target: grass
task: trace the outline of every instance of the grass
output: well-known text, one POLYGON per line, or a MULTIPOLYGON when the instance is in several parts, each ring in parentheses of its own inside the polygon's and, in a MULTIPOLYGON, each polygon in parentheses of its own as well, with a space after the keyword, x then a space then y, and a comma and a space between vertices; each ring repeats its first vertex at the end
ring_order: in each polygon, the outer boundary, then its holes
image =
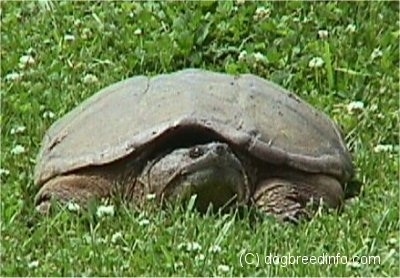
MULTIPOLYGON (((1 2, 1 106, 1 276, 71 276, 79 275, 102 276, 167 276, 171 275, 190 276, 216 275, 227 276, 267 275, 290 276, 399 276, 399 186, 398 182, 399 110, 399 7, 397 2, 345 2, 314 3, 296 2, 173 2, 169 3, 153 2, 142 3, 122 2, 9 2, 1 2), (298 225, 282 225, 267 217, 254 226, 249 224, 248 217, 202 215, 181 209, 133 211, 118 207, 113 216, 98 217, 94 212, 79 216, 63 211, 52 218, 37 221, 33 212, 33 197, 37 189, 32 182, 33 168, 42 137, 50 124, 101 88, 119 80, 138 74, 155 74, 177 70, 186 67, 196 67, 231 73, 251 72, 271 80, 294 92, 329 115, 342 126, 357 169, 357 179, 364 183, 360 196, 348 203, 341 215, 324 213, 309 222, 298 225), (380 256, 380 264, 330 264, 258 265, 240 264, 242 252, 252 252, 261 259, 270 254, 285 256, 337 256, 380 256), (364 106, 349 112, 348 106, 356 101, 364 106), (322 29, 328 32, 327 38, 317 36, 322 29)), ((257 261, 249 255, 249 263, 257 261)))

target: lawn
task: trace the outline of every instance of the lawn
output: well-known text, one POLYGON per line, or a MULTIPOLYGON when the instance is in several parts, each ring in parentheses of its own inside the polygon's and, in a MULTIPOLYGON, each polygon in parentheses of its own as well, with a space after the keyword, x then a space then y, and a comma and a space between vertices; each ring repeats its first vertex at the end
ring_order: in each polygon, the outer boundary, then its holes
POLYGON ((399 7, 397 2, 342 2, 316 3, 294 2, 184 2, 82 2, 56 1, 24 2, 9 1, 1 3, 1 222, 0 276, 168 276, 172 275, 187 276, 399 276, 399 130, 399 7), (175 207, 160 211, 150 203, 147 210, 137 211, 120 206, 112 213, 101 216, 91 212, 79 216, 65 210, 48 219, 39 219, 33 210, 33 198, 37 190, 32 180, 36 156, 44 133, 51 124, 85 99, 103 87, 128 77, 140 74, 152 75, 187 68, 194 67, 236 74, 250 72, 280 84, 332 117, 343 129, 356 166, 356 177, 363 185, 359 196, 349 201, 342 213, 321 213, 309 222, 282 225, 269 217, 261 217, 257 223, 251 222, 247 213, 239 218, 235 213, 224 215, 200 215, 192 210, 175 207), (349 263, 311 264, 311 255, 320 260, 324 256, 337 256, 341 262, 348 258, 349 263), (349 262, 353 256, 373 256, 380 261, 374 261, 349 262), (271 256, 280 256, 281 264, 270 264, 271 256), (293 256, 307 256, 308 262, 294 261, 293 256))

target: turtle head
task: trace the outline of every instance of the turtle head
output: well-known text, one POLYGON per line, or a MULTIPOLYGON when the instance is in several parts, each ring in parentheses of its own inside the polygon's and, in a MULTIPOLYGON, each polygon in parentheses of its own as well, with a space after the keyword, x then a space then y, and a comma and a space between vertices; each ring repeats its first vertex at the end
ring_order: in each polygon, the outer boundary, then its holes
POLYGON ((231 203, 246 203, 249 197, 249 186, 247 176, 241 162, 226 143, 216 142, 212 142, 203 144, 180 148, 159 156, 148 164, 143 171, 140 177, 141 182, 145 184, 149 191, 166 200, 182 199, 187 200, 192 196, 196 195, 195 207, 200 211, 205 212, 211 203, 214 209, 216 209, 227 206, 231 203))

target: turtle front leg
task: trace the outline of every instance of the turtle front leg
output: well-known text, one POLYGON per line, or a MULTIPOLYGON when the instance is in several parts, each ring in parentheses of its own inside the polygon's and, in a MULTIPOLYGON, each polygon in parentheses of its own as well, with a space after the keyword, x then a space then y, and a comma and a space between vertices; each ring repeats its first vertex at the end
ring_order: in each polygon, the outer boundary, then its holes
POLYGON ((64 176, 58 176, 45 183, 35 197, 35 204, 38 211, 43 214, 47 214, 50 212, 52 199, 54 199, 58 202, 65 204, 69 202, 73 202, 79 205, 85 205, 92 199, 99 199, 111 196, 112 182, 105 177, 98 175, 72 174, 64 176))
POLYGON ((342 187, 336 179, 323 175, 307 175, 289 179, 279 178, 271 178, 263 180, 259 183, 253 196, 253 203, 260 209, 268 214, 272 214, 279 219, 297 222, 301 219, 310 219, 313 214, 313 210, 308 205, 311 200, 319 205, 321 200, 329 207, 334 208, 340 207, 343 201, 344 195, 342 187))

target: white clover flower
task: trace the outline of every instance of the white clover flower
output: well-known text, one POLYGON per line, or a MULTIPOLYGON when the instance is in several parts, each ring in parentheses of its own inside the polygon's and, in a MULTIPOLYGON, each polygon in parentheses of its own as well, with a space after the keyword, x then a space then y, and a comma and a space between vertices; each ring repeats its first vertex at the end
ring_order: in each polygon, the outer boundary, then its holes
POLYGON ((20 133, 23 133, 26 129, 26 127, 24 126, 18 126, 16 127, 11 129, 10 134, 11 132, 11 136, 12 135, 20 133))
POLYGON ((156 198, 156 194, 147 194, 146 197, 147 200, 152 200, 156 198))
POLYGON ((195 256, 195 260, 198 261, 203 261, 205 258, 206 257, 202 254, 198 254, 195 256))
POLYGON ((328 32, 327 30, 319 30, 318 33, 318 37, 321 39, 325 39, 327 38, 329 33, 328 32))
POLYGON ((379 48, 375 48, 371 54, 371 56, 370 56, 372 60, 376 59, 377 58, 382 57, 383 53, 379 48))
POLYGON ((258 52, 257 52, 253 54, 254 59, 255 57, 256 62, 263 62, 267 61, 267 59, 262 53, 258 52))
POLYGON ((25 148, 21 145, 17 145, 11 150, 11 154, 16 155, 17 155, 21 154, 25 152, 25 148))
POLYGON ((0 176, 4 176, 2 175, 7 176, 10 174, 10 171, 6 169, 2 168, 0 168, 0 176))
POLYGON ((23 75, 22 73, 21 73, 14 72, 10 73, 5 76, 5 80, 8 81, 14 81, 19 80, 21 79, 23 75))
POLYGON ((183 262, 179 261, 175 263, 174 262, 174 267, 175 269, 182 268, 184 266, 183 262))
POLYGON ((185 248, 187 252, 196 251, 200 251, 202 248, 200 244, 196 242, 190 242, 186 243, 181 243, 178 245, 178 249, 181 250, 185 248))
POLYGON ((102 205, 97 208, 96 215, 100 218, 108 215, 110 216, 114 216, 115 210, 114 212, 114 207, 113 205, 105 206, 102 205))
POLYGON ((138 222, 139 226, 145 226, 150 224, 150 221, 147 219, 142 219, 138 222))
POLYGON ((83 28, 82 31, 81 38, 86 39, 91 36, 91 30, 88 28, 83 28))
POLYGON ((400 147, 398 145, 396 148, 396 146, 388 144, 378 144, 374 147, 374 151, 375 153, 386 152, 392 152, 400 147))
POLYGON ((211 253, 217 253, 221 252, 222 249, 221 248, 219 245, 214 245, 210 247, 209 250, 211 253))
POLYGON ((31 269, 33 268, 37 268, 39 265, 39 261, 37 260, 33 261, 32 261, 28 263, 27 267, 31 269))
POLYGON ((67 207, 68 210, 72 212, 76 212, 80 210, 80 208, 79 204, 72 202, 68 202, 67 207))
POLYGON ((98 78, 95 75, 91 74, 87 74, 83 77, 82 81, 83 83, 88 84, 92 83, 96 83, 98 82, 98 78))
POLYGON ((352 268, 359 268, 363 265, 360 263, 355 261, 351 261, 347 263, 347 267, 348 266, 352 268))
POLYGON ((238 60, 241 61, 245 60, 247 56, 247 52, 248 51, 244 50, 242 51, 241 51, 238 57, 238 60))
POLYGON ((313 57, 309 62, 308 66, 311 68, 319 68, 323 66, 324 62, 322 58, 318 57, 313 57))
POLYGON ((347 109, 349 113, 352 113, 358 111, 363 111, 364 109, 364 103, 360 101, 354 101, 350 102, 347 106, 347 109))
POLYGON ((187 242, 186 249, 188 251, 198 251, 202 249, 201 245, 199 243, 195 242, 189 242, 188 244, 187 242))
POLYGON ((139 28, 138 28, 134 31, 134 35, 141 35, 142 34, 142 30, 139 28))
POLYGON ((19 66, 20 68, 24 68, 28 65, 31 65, 35 63, 35 62, 34 58, 30 55, 24 55, 20 57, 19 62, 19 66))
POLYGON ((45 111, 42 116, 44 119, 53 119, 55 116, 55 114, 51 111, 45 111))
POLYGON ((74 41, 75 40, 75 36, 70 34, 66 34, 65 36, 64 34, 64 40, 67 41, 74 41))
POLYGON ((356 25, 352 24, 350 24, 346 27, 345 31, 349 33, 354 33, 356 30, 356 25))
POLYGON ((79 19, 75 19, 73 23, 75 27, 76 26, 81 26, 82 25, 82 21, 79 19))
POLYGON ((385 114, 381 113, 378 113, 376 116, 378 117, 376 118, 383 119, 385 118, 385 114))
POLYGON ((113 234, 111 238, 111 242, 113 243, 116 243, 118 240, 123 238, 122 232, 117 232, 113 234))
POLYGON ((34 59, 31 55, 24 55, 20 57, 19 62, 22 64, 34 64, 35 60, 34 59))
POLYGON ((270 9, 268 9, 264 7, 257 7, 257 8, 253 17, 253 19, 258 21, 259 20, 263 19, 267 17, 269 17, 270 13, 270 9))
POLYGON ((220 264, 222 265, 218 265, 217 270, 220 272, 229 272, 230 268, 228 265, 220 264))

